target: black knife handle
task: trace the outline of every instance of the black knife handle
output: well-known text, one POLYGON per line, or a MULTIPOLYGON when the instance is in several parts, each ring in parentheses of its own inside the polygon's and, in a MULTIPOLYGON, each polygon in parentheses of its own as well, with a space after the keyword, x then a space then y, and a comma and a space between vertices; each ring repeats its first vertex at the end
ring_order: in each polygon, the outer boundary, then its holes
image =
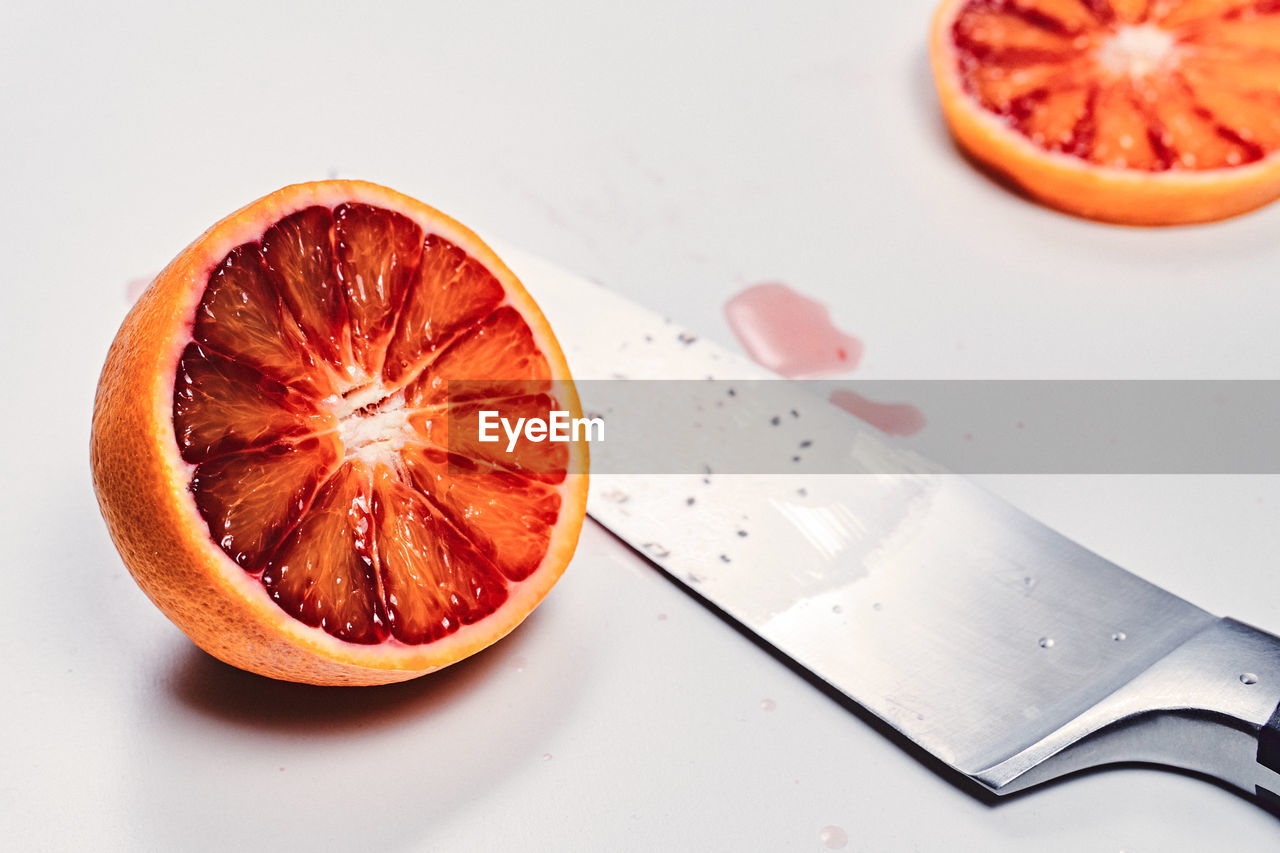
MULTIPOLYGON (((1276 708, 1268 722, 1259 730, 1257 759, 1258 763, 1272 772, 1280 774, 1280 704, 1276 708)), ((1280 817, 1280 791, 1273 791, 1259 783, 1256 787, 1256 793, 1261 805, 1280 817)))

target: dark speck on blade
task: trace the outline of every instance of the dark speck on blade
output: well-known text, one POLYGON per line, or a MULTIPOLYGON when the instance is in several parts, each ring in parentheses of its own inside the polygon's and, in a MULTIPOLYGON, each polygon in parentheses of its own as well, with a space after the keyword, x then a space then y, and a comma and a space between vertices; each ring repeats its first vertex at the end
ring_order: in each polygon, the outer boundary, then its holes
POLYGON ((691 496, 686 499, 686 506, 693 506, 695 503, 695 498, 691 496))
POLYGON ((647 542, 642 544, 641 548, 647 553, 657 558, 664 558, 670 555, 670 551, 659 543, 653 542, 647 542))
POLYGON ((781 418, 777 416, 772 417, 770 422, 772 426, 779 426, 781 422, 781 418))

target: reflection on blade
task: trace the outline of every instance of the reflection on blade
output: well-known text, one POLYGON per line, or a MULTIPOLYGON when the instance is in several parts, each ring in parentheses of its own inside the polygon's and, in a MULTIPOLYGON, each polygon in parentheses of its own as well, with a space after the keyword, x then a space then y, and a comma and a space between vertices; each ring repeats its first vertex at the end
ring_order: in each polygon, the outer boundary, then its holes
MULTIPOLYGON (((870 472, 899 470, 911 473, 811 477, 643 474, 592 476, 591 515, 752 631, 950 765, 975 775, 1054 732, 1215 620, 1209 614, 1109 563, 967 482, 907 456, 884 463, 900 452, 849 418, 848 450, 870 472)), ((578 378, 768 378, 764 372, 607 292, 540 261, 511 252, 516 268, 548 314, 578 378)), ((827 404, 802 394, 796 406, 821 407, 827 404)))

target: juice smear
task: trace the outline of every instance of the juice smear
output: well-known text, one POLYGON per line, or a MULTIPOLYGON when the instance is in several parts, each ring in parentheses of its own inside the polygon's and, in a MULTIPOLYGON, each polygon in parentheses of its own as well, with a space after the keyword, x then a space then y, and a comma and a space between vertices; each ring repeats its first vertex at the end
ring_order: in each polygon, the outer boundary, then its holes
MULTIPOLYGON (((731 298, 724 306, 725 315, 732 331, 748 355, 759 364, 787 378, 813 377, 849 372, 857 366, 863 351, 863 342, 835 327, 826 306, 780 283, 764 283, 750 287, 731 298)), ((887 434, 904 437, 914 435, 926 425, 925 417, 916 407, 905 403, 879 403, 847 389, 837 389, 829 396, 830 402, 887 434)))
POLYGON ((749 356, 759 364, 789 378, 808 377, 848 372, 859 363, 863 347, 860 341, 835 327, 825 306, 780 283, 764 283, 749 288, 732 297, 725 305, 724 311, 731 329, 749 356))
POLYGON ((841 388, 833 391, 828 398, 830 402, 885 433, 891 435, 904 437, 914 435, 924 427, 926 422, 924 415, 915 406, 904 403, 882 403, 871 400, 851 390, 841 388))

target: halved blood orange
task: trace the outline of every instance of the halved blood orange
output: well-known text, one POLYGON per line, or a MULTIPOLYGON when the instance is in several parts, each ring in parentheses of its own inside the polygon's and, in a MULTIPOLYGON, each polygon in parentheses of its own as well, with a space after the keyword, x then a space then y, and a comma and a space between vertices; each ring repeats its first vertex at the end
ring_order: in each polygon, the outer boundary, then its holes
POLYGON ((1105 221, 1149 225, 1183 224, 1221 219, 1256 208, 1280 196, 1280 1, 1264 0, 945 0, 934 17, 931 41, 932 67, 944 114, 957 140, 975 159, 1007 177, 1037 199, 1068 212, 1105 221))
POLYGON ((225 662, 272 677, 321 684, 371 684, 404 680, 455 662, 504 636, 532 611, 563 572, 574 550, 585 512, 587 454, 584 442, 525 444, 523 451, 465 440, 478 404, 527 414, 559 410, 582 416, 564 357, 544 317, 514 275, 473 233, 436 210, 391 190, 363 182, 331 181, 287 187, 253 203, 210 228, 164 270, 129 313, 108 354, 95 405, 91 453, 95 488, 113 539, 139 585, 198 645, 225 662))

